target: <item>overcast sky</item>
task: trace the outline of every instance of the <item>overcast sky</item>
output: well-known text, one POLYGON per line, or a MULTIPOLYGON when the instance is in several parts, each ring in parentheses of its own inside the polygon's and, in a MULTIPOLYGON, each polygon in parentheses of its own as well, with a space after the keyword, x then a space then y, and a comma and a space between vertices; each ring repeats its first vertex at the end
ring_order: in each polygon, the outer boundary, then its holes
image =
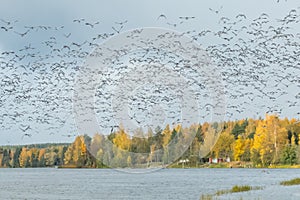
MULTIPOLYGON (((45 1, 35 0, 17 1, 19 0, 0 0, 0 19, 4 20, 0 24, 4 26, 4 21, 13 23, 14 31, 22 33, 26 30, 25 26, 36 26, 40 25, 49 26, 64 26, 58 38, 62 43, 65 38, 63 35, 68 35, 70 32, 72 40, 79 43, 88 39, 98 33, 109 33, 113 31, 111 27, 116 26, 116 22, 128 21, 122 30, 123 31, 144 27, 161 27, 181 31, 194 30, 199 31, 208 29, 217 30, 221 28, 219 22, 221 17, 235 18, 237 15, 242 13, 246 15, 248 20, 254 19, 263 13, 267 13, 274 22, 278 19, 284 18, 291 9, 299 9, 300 4, 298 0, 280 0, 280 3, 275 0, 253 0, 249 1, 233 0, 189 0, 185 1, 163 0, 155 0, 147 1, 137 0, 81 1, 68 0, 64 1, 58 0, 45 1), (73 22, 74 19, 83 19, 91 23, 100 23, 92 29, 83 29, 81 25, 73 22), (168 25, 170 24, 179 23, 179 16, 192 16, 196 19, 175 27, 168 25), (157 19, 162 14, 166 16, 166 19, 157 19)), ((67 116, 65 126, 55 131, 61 132, 60 136, 52 137, 48 132, 41 128, 39 135, 35 137, 22 137, 22 133, 19 129, 19 124, 13 125, 6 129, 0 129, 0 144, 14 144, 40 142, 69 142, 73 141, 74 137, 62 136, 76 132, 72 116, 67 116)), ((11 32, 0 30, 0 52, 18 50, 27 45, 37 46, 53 33, 49 33, 33 32, 31 37, 20 38, 11 32)), ((251 112, 252 107, 246 107, 249 111, 236 116, 236 118, 251 117, 255 117, 253 112, 251 112)), ((211 40, 197 41, 206 46, 217 42, 211 40)), ((282 116, 293 117, 297 117, 296 112, 288 111, 282 116)), ((10 108, 5 105, 0 108, 0 113, 4 113, 10 108)), ((300 33, 300 27, 293 27, 293 32, 300 33)), ((293 96, 297 91, 293 88, 290 92, 293 96)), ((42 48, 38 50, 43 53, 44 49, 42 48)), ((292 109, 299 109, 299 103, 298 106, 292 109)), ((3 75, 4 71, 0 71, 3 75)))

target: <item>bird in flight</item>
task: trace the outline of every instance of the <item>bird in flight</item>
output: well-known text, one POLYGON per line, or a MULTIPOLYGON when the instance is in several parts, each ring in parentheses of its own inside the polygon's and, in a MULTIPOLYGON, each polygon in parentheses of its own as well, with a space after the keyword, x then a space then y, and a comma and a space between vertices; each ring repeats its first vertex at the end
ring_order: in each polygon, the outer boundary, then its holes
POLYGON ((83 18, 80 19, 75 19, 72 21, 76 23, 80 23, 86 20, 83 18))
POLYGON ((67 38, 69 38, 71 35, 71 33, 67 34, 62 34, 67 38))
POLYGON ((163 19, 167 19, 166 15, 162 14, 160 14, 157 19, 158 20, 163 19))
POLYGON ((99 24, 99 22, 92 23, 86 22, 85 25, 90 27, 93 28, 94 28, 94 26, 99 24))
POLYGON ((23 135, 21 139, 23 139, 25 137, 31 137, 33 135, 26 133, 24 134, 23 135))
POLYGON ((186 20, 195 19, 195 17, 193 16, 182 16, 178 18, 181 19, 186 20))
POLYGON ((114 23, 117 24, 121 26, 122 26, 128 22, 128 20, 124 20, 126 21, 116 22, 114 23))
POLYGON ((218 10, 217 10, 210 8, 208 9, 211 11, 215 13, 215 14, 219 14, 223 7, 222 5, 218 10))
POLYGON ((76 134, 66 134, 68 135, 63 135, 61 136, 70 137, 68 138, 76 136, 76 134))
POLYGON ((30 129, 32 128, 28 125, 22 125, 18 128, 21 130, 24 132, 25 132, 30 129))
POLYGON ((14 32, 22 37, 23 37, 29 33, 30 29, 27 30, 27 31, 23 33, 18 33, 20 32, 14 31, 14 32))

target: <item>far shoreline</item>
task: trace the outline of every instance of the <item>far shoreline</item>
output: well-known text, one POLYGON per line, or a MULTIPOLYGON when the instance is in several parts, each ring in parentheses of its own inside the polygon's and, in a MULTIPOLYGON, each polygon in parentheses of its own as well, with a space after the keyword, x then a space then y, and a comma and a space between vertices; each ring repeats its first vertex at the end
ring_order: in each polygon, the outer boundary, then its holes
POLYGON ((226 169, 224 168, 231 169, 300 169, 300 165, 280 165, 260 166, 251 166, 251 163, 239 162, 229 162, 227 163, 207 163, 196 166, 184 166, 180 164, 175 164, 165 167, 142 168, 120 168, 100 167, 89 167, 85 166, 65 165, 60 166, 42 167, 32 167, 20 168, 0 167, 0 169, 52 169, 109 169, 124 170, 139 169, 143 170, 144 169, 149 170, 153 170, 158 169, 156 170, 167 169, 219 169, 226 169))

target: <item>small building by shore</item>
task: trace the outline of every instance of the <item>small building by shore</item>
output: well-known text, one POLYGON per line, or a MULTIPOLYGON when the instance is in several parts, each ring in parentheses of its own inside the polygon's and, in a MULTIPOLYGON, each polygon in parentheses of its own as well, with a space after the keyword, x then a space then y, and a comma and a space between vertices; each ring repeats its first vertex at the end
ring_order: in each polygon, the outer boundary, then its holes
POLYGON ((224 158, 214 158, 210 157, 208 162, 211 164, 214 163, 214 164, 226 162, 230 162, 230 160, 231 162, 230 157, 224 158))

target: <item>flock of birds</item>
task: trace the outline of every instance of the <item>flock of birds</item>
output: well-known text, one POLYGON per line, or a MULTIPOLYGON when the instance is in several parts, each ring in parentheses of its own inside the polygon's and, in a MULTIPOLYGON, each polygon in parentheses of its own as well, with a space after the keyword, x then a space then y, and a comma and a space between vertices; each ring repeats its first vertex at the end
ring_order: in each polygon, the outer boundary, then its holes
MULTIPOLYGON (((81 27, 82 31, 91 32, 91 37, 84 39, 77 39, 74 33, 70 31, 64 26, 24 25, 18 20, 0 19, 0 32, 1 38, 10 38, 23 44, 30 40, 34 41, 11 49, 0 49, 0 134, 9 134, 15 131, 22 139, 32 138, 44 132, 54 137, 60 136, 69 138, 75 136, 71 131, 62 132, 61 127, 74 126, 72 102, 75 82, 87 56, 105 40, 126 30, 126 25, 131 22, 127 20, 113 23, 110 31, 104 33, 98 30, 102 27, 100 21, 92 22, 80 17, 71 22, 81 27)), ((242 117, 255 117, 262 116, 266 113, 276 113, 281 116, 289 116, 299 118, 300 114, 300 37, 299 24, 300 18, 299 9, 291 9, 282 19, 272 19, 267 13, 263 13, 254 19, 249 19, 246 15, 241 13, 232 18, 222 16, 222 7, 215 9, 210 8, 211 13, 217 16, 218 20, 215 28, 202 30, 191 29, 181 33, 201 45, 210 57, 217 71, 211 73, 220 73, 219 80, 223 81, 226 106, 226 120, 232 120, 242 117)), ((99 125, 110 132, 114 131, 120 123, 116 119, 119 105, 113 104, 112 99, 121 97, 124 92, 117 90, 117 94, 113 93, 118 85, 118 81, 131 73, 135 74, 129 81, 142 82, 146 78, 143 73, 153 77, 162 76, 163 71, 161 66, 168 66, 172 71, 187 76, 187 84, 195 89, 199 104, 194 109, 200 111, 199 121, 208 121, 214 106, 222 102, 211 103, 210 89, 214 89, 212 83, 208 83, 207 77, 194 71, 188 62, 175 53, 167 53, 157 49, 152 49, 150 44, 148 49, 144 49, 137 52, 122 52, 119 59, 111 60, 111 68, 99 75, 101 81, 95 93, 95 112, 98 117, 99 125), (142 71, 135 71, 137 66, 144 66, 142 71)), ((148 127, 153 125, 169 122, 176 124, 182 122, 181 115, 182 106, 178 97, 182 92, 182 87, 175 88, 166 81, 164 86, 157 83, 141 85, 135 88, 124 88, 134 90, 127 94, 129 104, 128 117, 138 126, 148 127)), ((197 24, 197 16, 181 16, 171 22, 166 14, 162 14, 153 19, 170 29, 176 29, 185 24, 197 24)), ((143 29, 136 29, 134 34, 138 35, 143 29)), ((171 74, 166 80, 177 79, 171 74)))

